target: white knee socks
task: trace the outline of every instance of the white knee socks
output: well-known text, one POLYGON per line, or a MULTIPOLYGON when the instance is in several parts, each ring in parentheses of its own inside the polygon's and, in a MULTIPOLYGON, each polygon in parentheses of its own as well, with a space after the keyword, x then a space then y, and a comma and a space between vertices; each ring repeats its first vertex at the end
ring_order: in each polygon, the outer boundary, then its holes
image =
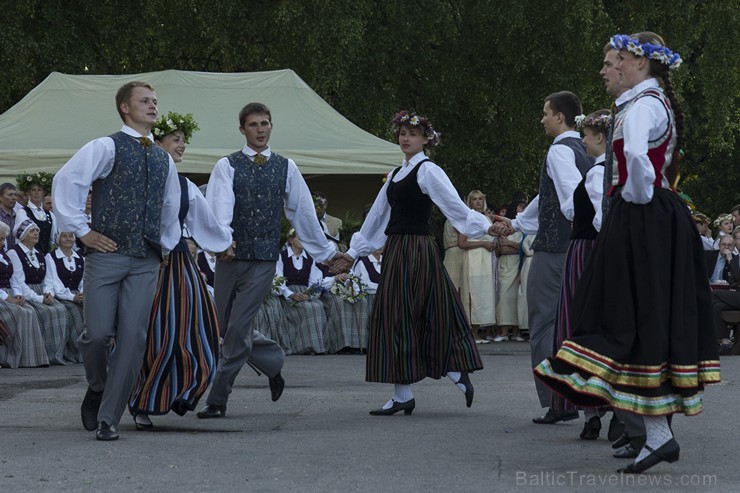
MULTIPOLYGON (((670 440, 673 436, 667 420, 666 416, 656 416, 654 417, 644 416, 645 427, 646 431, 646 446, 649 446, 651 449, 656 450, 670 440)), ((650 452, 644 446, 636 460, 637 463, 649 455, 650 452)))
POLYGON ((392 407, 394 402, 403 403, 413 399, 413 395, 411 389, 411 385, 398 384, 394 384, 394 391, 392 399, 387 402, 383 407, 383 409, 388 409, 392 407))

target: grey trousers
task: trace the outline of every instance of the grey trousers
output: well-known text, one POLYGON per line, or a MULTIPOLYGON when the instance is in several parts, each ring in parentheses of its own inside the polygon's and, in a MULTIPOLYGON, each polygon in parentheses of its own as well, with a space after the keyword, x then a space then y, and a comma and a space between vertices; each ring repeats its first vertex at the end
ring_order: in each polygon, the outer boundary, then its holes
MULTIPOLYGON (((552 356, 553 348, 554 326, 559 300, 566 252, 556 253, 535 251, 532 258, 527 286, 527 296, 532 369, 545 359, 552 356)), ((547 386, 535 377, 536 390, 542 407, 549 407, 551 400, 551 392, 547 386)))
POLYGON ((114 425, 118 424, 125 409, 145 352, 146 340, 161 258, 151 249, 145 258, 136 258, 114 253, 89 253, 86 257, 84 273, 85 298, 84 313, 86 328, 77 340, 83 360, 89 387, 94 391, 104 391, 97 421, 114 425))
POLYGON ((277 375, 282 369, 285 355, 280 345, 254 329, 253 322, 264 300, 271 290, 277 262, 256 260, 251 261, 239 260, 224 262, 219 260, 216 267, 214 283, 214 298, 224 341, 213 383, 206 402, 209 405, 225 406, 235 380, 242 367, 248 362, 269 377, 277 375))

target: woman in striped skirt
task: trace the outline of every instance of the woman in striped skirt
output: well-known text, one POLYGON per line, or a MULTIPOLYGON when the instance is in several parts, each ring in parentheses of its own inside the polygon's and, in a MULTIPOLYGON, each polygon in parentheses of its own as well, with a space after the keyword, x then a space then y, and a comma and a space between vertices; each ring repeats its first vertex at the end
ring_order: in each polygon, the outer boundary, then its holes
MULTIPOLYGON (((129 407, 138 430, 153 428, 149 415, 163 415, 171 410, 180 415, 194 409, 213 377, 218 355, 219 331, 215 306, 202 276, 184 238, 170 254, 169 259, 161 270, 147 337, 147 347, 140 373, 130 397, 129 407)), ((221 252, 228 248, 232 241, 230 232, 219 225, 200 190, 189 180, 180 175, 181 198, 179 218, 203 249, 221 252)), ((169 114, 158 120, 152 130, 156 142, 171 155, 176 164, 180 162, 193 131, 199 129, 190 115, 169 114)))
POLYGON ((402 165, 394 171, 379 193, 360 231, 353 236, 350 249, 335 265, 335 270, 351 265, 354 258, 368 254, 385 244, 382 271, 371 316, 366 373, 366 381, 395 384, 392 398, 381 408, 371 411, 371 415, 390 415, 400 411, 410 415, 416 406, 410 385, 427 377, 438 379, 447 375, 465 395, 467 407, 472 404, 474 390, 467 374, 483 367, 461 300, 442 263, 430 226, 432 205, 436 204, 457 230, 469 237, 479 237, 492 229, 489 221, 484 215, 470 209, 459 197, 444 171, 427 158, 424 151, 437 143, 438 135, 427 118, 405 111, 396 114, 392 122, 392 130, 405 156, 402 165))
POLYGON ((83 303, 84 299, 83 288, 84 258, 76 253, 73 249, 75 242, 75 235, 71 233, 59 233, 54 240, 59 247, 46 255, 47 275, 50 278, 54 296, 65 308, 72 326, 65 348, 65 359, 79 364, 82 360, 77 344, 77 339, 85 329, 83 313, 83 303))
POLYGON ((40 229, 33 221, 27 219, 16 226, 16 237, 19 241, 14 248, 7 253, 13 265, 13 273, 22 289, 23 295, 27 301, 35 311, 39 319, 43 333, 49 363, 62 365, 66 364, 64 357, 66 343, 72 335, 73 329, 66 310, 62 304, 54 298, 51 283, 51 279, 47 274, 47 268, 45 258, 34 246, 38 243, 40 229))
POLYGON ((48 366, 49 362, 45 347, 44 339, 39 320, 33 308, 25 300, 18 276, 14 276, 14 271, 12 262, 4 251, 6 237, 10 234, 10 228, 5 222, 0 222, 0 320, 7 331, 3 338, 3 343, 0 347, 0 365, 11 368, 48 366))

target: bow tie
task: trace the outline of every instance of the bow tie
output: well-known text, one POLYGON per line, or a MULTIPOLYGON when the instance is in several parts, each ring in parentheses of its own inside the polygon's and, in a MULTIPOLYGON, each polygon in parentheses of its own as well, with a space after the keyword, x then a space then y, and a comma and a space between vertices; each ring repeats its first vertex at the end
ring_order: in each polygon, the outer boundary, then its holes
POLYGON ((259 153, 255 155, 254 159, 254 163, 258 165, 261 165, 266 163, 267 162, 267 158, 263 155, 259 153))
POLYGON ((138 139, 142 146, 146 148, 150 147, 151 145, 151 140, 147 137, 139 137, 138 139))

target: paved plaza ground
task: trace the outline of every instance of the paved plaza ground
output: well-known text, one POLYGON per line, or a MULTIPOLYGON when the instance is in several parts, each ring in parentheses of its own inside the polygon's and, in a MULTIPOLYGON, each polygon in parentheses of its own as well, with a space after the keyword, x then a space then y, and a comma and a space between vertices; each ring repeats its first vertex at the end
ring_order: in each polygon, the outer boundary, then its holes
POLYGON ((740 357, 722 358, 723 384, 707 387, 704 413, 694 418, 676 417, 673 427, 682 449, 679 463, 661 464, 643 476, 623 476, 615 472, 625 462, 612 458, 610 445, 604 437, 596 441, 580 441, 581 420, 555 425, 535 425, 530 419, 542 413, 534 391, 527 344, 513 342, 480 346, 485 369, 471 377, 477 391, 472 409, 465 408, 463 395, 447 380, 426 380, 413 387, 417 406, 412 416, 372 417, 367 412, 388 400, 392 386, 364 383, 364 356, 290 356, 283 372, 288 386, 279 402, 271 403, 266 379, 245 368, 239 376, 224 419, 199 421, 194 414, 154 417, 155 431, 137 432, 128 414, 122 419, 119 442, 98 442, 80 426, 79 407, 86 387, 82 365, 33 369, 0 369, 0 493, 36 491, 248 492, 321 491, 411 492, 568 491, 740 491, 737 418, 740 407, 740 357))

